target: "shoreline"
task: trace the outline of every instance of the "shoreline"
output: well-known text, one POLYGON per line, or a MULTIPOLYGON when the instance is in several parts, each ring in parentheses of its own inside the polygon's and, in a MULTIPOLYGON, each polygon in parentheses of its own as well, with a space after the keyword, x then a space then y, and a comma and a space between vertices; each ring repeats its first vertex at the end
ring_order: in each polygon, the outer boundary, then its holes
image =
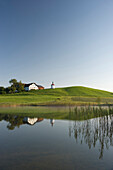
POLYGON ((46 104, 48 105, 44 104, 41 105, 37 104, 0 104, 0 108, 16 107, 77 107, 81 106, 79 107, 88 106, 109 106, 107 107, 113 106, 113 104, 96 104, 84 103, 86 104, 80 103, 76 103, 78 104, 55 104, 57 105, 53 104, 48 104, 50 105, 46 104))

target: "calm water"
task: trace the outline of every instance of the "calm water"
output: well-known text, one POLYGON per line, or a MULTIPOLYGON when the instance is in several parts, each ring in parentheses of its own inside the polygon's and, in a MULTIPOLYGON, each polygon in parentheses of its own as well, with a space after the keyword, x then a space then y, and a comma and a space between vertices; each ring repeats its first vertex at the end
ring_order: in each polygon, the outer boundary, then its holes
POLYGON ((62 120, 46 119, 34 117, 31 118, 26 116, 19 116, 8 114, 0 114, 0 170, 25 170, 25 169, 29 170, 34 169, 43 170, 67 170, 84 169, 109 170, 113 170, 113 116, 109 115, 102 117, 79 121, 62 120))

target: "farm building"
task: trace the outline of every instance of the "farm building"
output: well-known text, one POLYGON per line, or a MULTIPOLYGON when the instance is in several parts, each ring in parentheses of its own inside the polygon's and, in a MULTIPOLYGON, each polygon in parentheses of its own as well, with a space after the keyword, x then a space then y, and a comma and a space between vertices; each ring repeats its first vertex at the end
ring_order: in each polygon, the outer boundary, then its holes
POLYGON ((25 84, 24 88, 26 92, 27 91, 32 90, 37 90, 44 89, 44 87, 40 85, 38 85, 35 83, 28 83, 30 84, 25 84))

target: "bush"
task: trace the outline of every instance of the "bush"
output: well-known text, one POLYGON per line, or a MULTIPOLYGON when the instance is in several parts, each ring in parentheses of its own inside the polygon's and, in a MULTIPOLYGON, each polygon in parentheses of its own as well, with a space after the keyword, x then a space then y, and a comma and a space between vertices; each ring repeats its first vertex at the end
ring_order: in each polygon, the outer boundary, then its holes
POLYGON ((4 87, 0 87, 0 94, 5 94, 6 92, 4 87))

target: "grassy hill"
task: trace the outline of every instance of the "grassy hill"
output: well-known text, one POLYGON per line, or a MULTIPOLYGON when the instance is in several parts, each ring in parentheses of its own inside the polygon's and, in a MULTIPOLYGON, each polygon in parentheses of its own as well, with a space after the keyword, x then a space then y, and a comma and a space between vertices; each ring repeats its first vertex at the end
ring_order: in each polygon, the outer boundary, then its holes
MULTIPOLYGON (((71 87, 60 88, 52 89, 48 89, 36 91, 34 91, 35 94, 51 95, 64 96, 81 96, 90 97, 88 96, 95 97, 113 97, 113 93, 107 91, 95 89, 81 86, 75 86, 71 87)), ((33 94, 33 91, 31 91, 27 93, 31 94, 31 93, 33 94)))
POLYGON ((53 89, 49 89, 33 91, 18 93, 12 94, 0 95, 0 105, 77 105, 93 104, 99 104, 97 103, 105 104, 107 103, 112 104, 113 102, 113 93, 101 90, 79 86, 75 86, 73 87, 59 88, 53 89))

